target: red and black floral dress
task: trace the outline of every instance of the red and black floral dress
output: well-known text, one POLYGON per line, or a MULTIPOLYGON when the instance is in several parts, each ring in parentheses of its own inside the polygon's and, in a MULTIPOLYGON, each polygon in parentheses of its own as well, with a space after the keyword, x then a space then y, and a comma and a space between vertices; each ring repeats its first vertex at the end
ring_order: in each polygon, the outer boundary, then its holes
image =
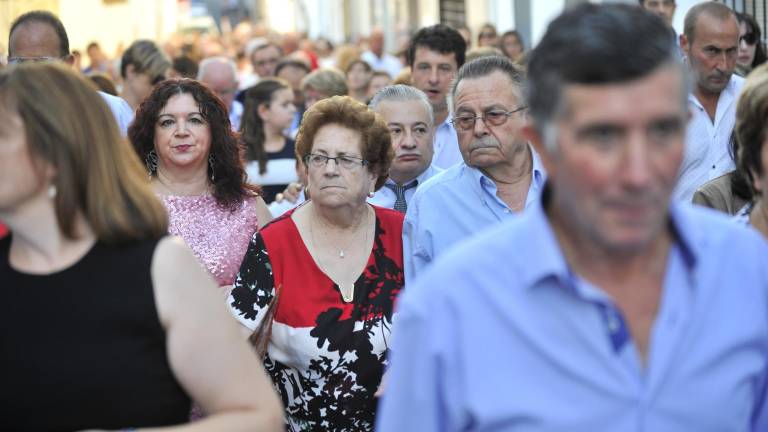
POLYGON ((374 206, 376 218, 375 237, 371 254, 365 269, 355 283, 353 302, 345 303, 337 286, 316 264, 302 240, 289 212, 260 230, 251 240, 228 302, 237 319, 251 329, 256 329, 264 317, 274 296, 276 287, 280 289, 272 323, 270 340, 264 364, 282 398, 286 411, 286 422, 289 430, 365 431, 373 430, 375 410, 374 396, 383 375, 389 343, 395 299, 403 287, 402 250, 402 213, 374 206))

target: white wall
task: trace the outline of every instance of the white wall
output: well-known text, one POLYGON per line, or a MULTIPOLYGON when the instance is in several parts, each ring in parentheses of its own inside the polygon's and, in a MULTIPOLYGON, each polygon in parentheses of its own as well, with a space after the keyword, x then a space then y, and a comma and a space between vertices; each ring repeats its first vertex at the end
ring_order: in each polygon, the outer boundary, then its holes
POLYGON ((530 46, 535 46, 544 34, 549 23, 563 11, 565 4, 565 0, 557 0, 537 1, 533 0, 531 3, 531 37, 530 46))

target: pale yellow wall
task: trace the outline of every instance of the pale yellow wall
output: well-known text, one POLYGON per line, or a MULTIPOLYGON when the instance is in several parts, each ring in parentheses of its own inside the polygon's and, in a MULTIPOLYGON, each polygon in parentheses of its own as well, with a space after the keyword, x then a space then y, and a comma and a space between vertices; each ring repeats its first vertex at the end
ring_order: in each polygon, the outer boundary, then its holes
POLYGON ((106 53, 112 55, 121 41, 127 47, 133 40, 145 38, 160 42, 176 29, 175 24, 176 18, 174 13, 175 9, 167 7, 167 3, 175 4, 175 0, 135 0, 106 3, 102 0, 60 0, 60 16, 68 32, 72 49, 84 50, 88 43, 94 40, 98 41, 106 53), (169 12, 174 16, 168 17, 169 12))
POLYGON ((57 14, 64 24, 70 40, 70 48, 84 51, 88 43, 95 40, 99 42, 106 53, 112 55, 121 42, 126 46, 136 39, 143 38, 161 41, 177 29, 176 0, 125 0, 121 1, 87 0, 6 0, 0 2, 0 43, 4 47, 7 43, 10 25, 15 18, 25 12, 37 9, 45 9, 57 14))
POLYGON ((0 56, 7 53, 7 46, 10 27, 15 18, 25 12, 39 9, 48 10, 54 13, 58 13, 59 7, 59 0, 0 0, 0 56))

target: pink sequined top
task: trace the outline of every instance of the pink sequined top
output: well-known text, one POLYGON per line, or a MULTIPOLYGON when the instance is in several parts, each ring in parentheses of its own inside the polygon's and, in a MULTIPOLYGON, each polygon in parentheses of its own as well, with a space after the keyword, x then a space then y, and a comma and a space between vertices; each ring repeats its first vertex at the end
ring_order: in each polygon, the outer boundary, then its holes
POLYGON ((220 206, 212 195, 194 196, 173 196, 161 195, 160 197, 167 209, 169 217, 169 234, 180 236, 191 249, 197 258, 213 276, 219 286, 231 285, 234 281, 252 235, 258 230, 255 198, 246 199, 234 212, 220 206))

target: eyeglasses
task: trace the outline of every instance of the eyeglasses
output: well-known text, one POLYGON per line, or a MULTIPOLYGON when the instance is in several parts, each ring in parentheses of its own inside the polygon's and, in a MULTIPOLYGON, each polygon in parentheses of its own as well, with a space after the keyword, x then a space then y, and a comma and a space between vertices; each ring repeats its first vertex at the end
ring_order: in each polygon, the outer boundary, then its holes
POLYGON ((360 158, 348 156, 343 156, 331 157, 320 154, 309 154, 304 157, 304 163, 314 168, 322 168, 326 166, 330 160, 334 160, 338 166, 346 170, 350 170, 360 166, 366 166, 371 162, 360 158))
POLYGON ((757 41, 757 37, 756 33, 752 32, 748 32, 739 38, 739 43, 744 42, 748 45, 754 45, 757 41))
POLYGON ((39 56, 41 57, 17 57, 16 56, 8 58, 8 65, 15 65, 27 62, 35 62, 52 61, 56 61, 61 59, 57 57, 39 56))
POLYGON ((497 126, 501 126, 515 113, 526 109, 526 106, 521 106, 510 111, 498 110, 493 110, 486 112, 479 116, 465 115, 455 116, 451 121, 455 128, 465 131, 469 130, 473 128, 477 119, 482 119, 486 125, 497 126))
POLYGON ((496 37, 496 34, 492 33, 480 33, 479 36, 479 38, 491 38, 496 37))

